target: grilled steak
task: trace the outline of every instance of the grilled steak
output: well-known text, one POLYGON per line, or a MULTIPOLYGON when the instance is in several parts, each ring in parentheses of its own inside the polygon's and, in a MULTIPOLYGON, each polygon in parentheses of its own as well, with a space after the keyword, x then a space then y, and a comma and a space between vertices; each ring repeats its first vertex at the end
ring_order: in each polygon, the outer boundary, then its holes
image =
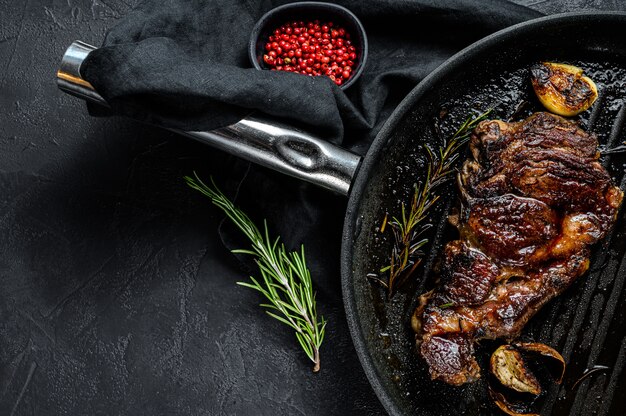
POLYGON ((473 343, 479 339, 515 338, 531 317, 548 301, 561 293, 589 267, 590 246, 605 236, 614 222, 623 197, 606 170, 598 161, 599 155, 597 137, 581 130, 576 123, 548 113, 536 113, 524 121, 511 123, 495 120, 481 122, 472 134, 470 148, 473 158, 465 162, 458 178, 461 200, 460 212, 449 219, 459 229, 460 239, 447 244, 437 288, 421 296, 412 321, 421 355, 429 366, 431 377, 455 385, 460 385, 480 378, 480 369, 473 355, 473 343))

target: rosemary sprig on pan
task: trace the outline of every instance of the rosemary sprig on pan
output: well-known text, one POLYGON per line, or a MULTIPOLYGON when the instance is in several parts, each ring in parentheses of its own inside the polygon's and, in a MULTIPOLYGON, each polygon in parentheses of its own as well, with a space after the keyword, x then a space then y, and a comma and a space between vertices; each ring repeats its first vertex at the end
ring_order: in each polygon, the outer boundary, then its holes
POLYGON ((388 273, 388 277, 385 281, 379 278, 374 279, 387 288, 389 298, 394 294, 394 290, 405 282, 420 264, 424 254, 421 250, 429 241, 423 237, 424 232, 433 225, 425 222, 431 209, 440 198, 434 191, 449 179, 451 174, 455 171, 454 165, 459 157, 459 150, 466 143, 477 124, 488 116, 490 109, 480 115, 468 117, 451 137, 443 142, 437 153, 427 145, 423 145, 429 159, 425 180, 415 185, 413 196, 409 207, 402 203, 400 217, 393 217, 389 221, 385 215, 381 229, 381 233, 387 224, 391 227, 394 238, 394 243, 389 264, 381 269, 381 273, 388 273))
POLYGON ((264 232, 262 233, 245 213, 234 205, 218 188, 211 177, 211 185, 206 184, 194 173, 195 178, 185 176, 185 181, 189 186, 210 198, 214 205, 220 208, 246 236, 252 244, 251 250, 239 249, 232 252, 253 255, 262 277, 258 280, 250 276, 250 282, 238 282, 237 284, 259 291, 269 302, 259 305, 265 308, 267 314, 292 328, 300 345, 314 365, 313 372, 320 370, 320 347, 324 338, 326 322, 322 316, 318 317, 310 272, 307 268, 303 245, 300 251, 288 252, 278 238, 270 239, 267 224, 264 220, 264 232))

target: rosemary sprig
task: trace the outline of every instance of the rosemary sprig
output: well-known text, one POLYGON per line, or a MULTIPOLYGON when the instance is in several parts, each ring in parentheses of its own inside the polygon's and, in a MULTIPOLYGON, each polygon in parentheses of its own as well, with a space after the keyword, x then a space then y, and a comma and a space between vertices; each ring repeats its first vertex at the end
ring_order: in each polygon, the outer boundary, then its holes
POLYGON ((314 364, 313 371, 317 372, 320 368, 320 347, 324 338, 326 322, 322 316, 318 317, 315 296, 312 286, 311 276, 305 261, 304 246, 298 251, 289 252, 278 239, 270 239, 266 221, 264 221, 264 232, 262 233, 245 213, 234 205, 219 189, 211 177, 211 185, 207 185, 194 173, 195 179, 185 175, 184 179, 189 186, 210 198, 214 205, 220 208, 246 236, 252 244, 251 250, 233 250, 234 253, 248 254, 254 257, 262 278, 258 280, 250 276, 250 282, 237 282, 237 284, 259 291, 269 302, 259 305, 265 308, 267 314, 292 328, 300 345, 314 364))
POLYGON ((477 124, 488 116, 490 109, 480 115, 468 117, 451 137, 443 142, 437 153, 427 145, 423 145, 429 159, 425 181, 415 184, 413 196, 408 209, 402 202, 400 217, 393 217, 389 222, 386 216, 382 223, 391 226, 394 239, 394 243, 389 264, 381 269, 381 273, 390 272, 386 282, 379 278, 375 279, 387 289, 389 298, 394 294, 394 290, 405 282, 420 264, 424 253, 420 250, 428 243, 428 239, 422 237, 425 231, 429 229, 433 224, 423 222, 427 219, 430 210, 441 197, 433 192, 449 179, 450 174, 455 171, 454 165, 459 157, 459 150, 466 143, 477 124))

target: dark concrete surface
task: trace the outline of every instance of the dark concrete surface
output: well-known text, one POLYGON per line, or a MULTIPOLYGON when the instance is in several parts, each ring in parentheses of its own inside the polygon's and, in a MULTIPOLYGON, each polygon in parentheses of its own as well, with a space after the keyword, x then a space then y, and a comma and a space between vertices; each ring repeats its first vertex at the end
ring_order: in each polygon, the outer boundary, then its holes
MULTIPOLYGON (((109 28, 135 5, 137 0, 0 0, 0 415, 377 415, 383 412, 362 371, 347 331, 340 292, 338 260, 342 213, 330 213, 307 240, 314 273, 324 290, 319 295, 319 307, 330 322, 323 350, 322 372, 314 375, 290 332, 260 312, 258 294, 233 284, 247 273, 221 244, 216 231, 221 215, 177 180, 182 174, 199 164, 207 164, 215 171, 227 171, 234 160, 168 133, 127 120, 90 118, 81 102, 58 91, 53 78, 64 49, 76 38, 98 46, 109 28)), ((626 2, 602 0, 550 1, 522 0, 518 2, 548 13, 583 9, 626 10, 626 2)))

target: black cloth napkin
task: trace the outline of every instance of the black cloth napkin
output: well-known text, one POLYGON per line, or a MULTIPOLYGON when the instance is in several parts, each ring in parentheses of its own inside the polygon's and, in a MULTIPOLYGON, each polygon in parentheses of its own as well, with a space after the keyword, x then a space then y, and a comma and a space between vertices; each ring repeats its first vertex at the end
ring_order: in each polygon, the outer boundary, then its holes
POLYGON ((324 77, 310 77, 294 74, 254 69, 248 59, 247 46, 253 26, 266 11, 288 2, 273 0, 150 0, 142 3, 107 35, 102 48, 90 54, 83 67, 83 74, 111 104, 114 112, 163 126, 194 130, 211 129, 236 122, 252 110, 301 123, 325 138, 363 152, 388 115, 409 90, 447 58, 466 45, 492 32, 540 15, 534 11, 503 0, 344 0, 335 2, 352 10, 363 21, 370 43, 370 53, 365 70, 358 82, 345 92, 324 77))

